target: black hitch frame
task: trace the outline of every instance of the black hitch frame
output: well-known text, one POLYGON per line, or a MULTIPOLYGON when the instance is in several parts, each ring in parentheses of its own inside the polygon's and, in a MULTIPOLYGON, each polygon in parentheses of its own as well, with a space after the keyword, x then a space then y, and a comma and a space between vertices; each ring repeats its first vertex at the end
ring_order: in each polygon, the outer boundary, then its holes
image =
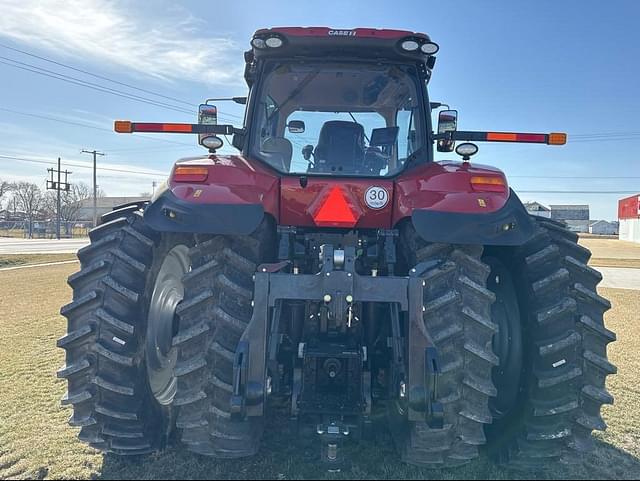
MULTIPOLYGON (((387 276, 362 276, 355 272, 355 249, 347 247, 344 252, 343 270, 338 270, 334 264, 334 249, 328 244, 323 251, 323 269, 316 275, 282 273, 291 264, 286 261, 276 264, 261 265, 255 275, 254 307, 253 316, 239 344, 234 365, 234 389, 231 402, 234 418, 239 419, 264 416, 267 395, 270 390, 267 365, 274 366, 277 347, 277 332, 282 302, 291 300, 323 303, 338 319, 344 315, 345 307, 354 302, 391 303, 392 349, 399 373, 395 381, 400 397, 406 396, 409 421, 418 422, 426 421, 434 428, 442 427, 442 406, 436 401, 438 378, 440 372, 437 349, 425 326, 423 318, 423 291, 426 285, 424 280, 420 277, 429 266, 420 265, 411 271, 409 277, 387 276), (408 330, 403 338, 400 331, 400 312, 408 313, 408 330), (408 372, 404 372, 404 365, 408 365, 408 372)), ((370 404, 370 396, 365 401, 370 404)))

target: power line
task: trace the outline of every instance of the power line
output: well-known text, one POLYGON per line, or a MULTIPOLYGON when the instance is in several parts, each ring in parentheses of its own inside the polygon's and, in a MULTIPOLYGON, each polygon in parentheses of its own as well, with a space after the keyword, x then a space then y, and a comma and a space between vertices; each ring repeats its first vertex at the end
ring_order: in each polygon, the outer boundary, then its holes
POLYGON ((603 131, 601 132, 588 133, 576 134, 569 134, 571 139, 572 138, 596 137, 616 135, 640 135, 640 131, 603 131))
POLYGON ((68 176, 72 173, 65 169, 64 173, 61 169, 61 158, 58 156, 57 163, 57 169, 50 168, 46 170, 51 174, 51 180, 47 182, 47 190, 56 190, 57 196, 57 218, 56 229, 57 239, 61 240, 61 191, 69 192, 71 188, 71 185, 68 181, 68 176), (63 172, 65 176, 64 182, 61 181, 61 176, 63 172), (57 174, 57 181, 56 181, 53 174, 57 174))
POLYGON ((0 56, 0 63, 9 66, 72 84, 134 101, 174 111, 185 114, 193 115, 192 111, 151 99, 108 87, 102 86, 98 84, 62 74, 40 67, 11 59, 6 57, 0 56))
MULTIPOLYGON (((8 57, 0 56, 0 63, 5 65, 59 80, 70 84, 83 87, 135 101, 186 114, 193 115, 193 110, 188 110, 181 107, 145 97, 121 90, 116 89, 92 82, 43 68, 36 65, 23 62, 8 57)), ((232 114, 218 114, 223 121, 227 117, 234 117, 238 119, 242 119, 242 117, 232 114)), ((189 104, 194 106, 197 104, 189 104)))
MULTIPOLYGON (((0 111, 3 111, 20 115, 42 119, 65 124, 83 127, 110 133, 110 134, 114 134, 113 130, 84 123, 76 122, 49 116, 31 113, 0 107, 0 111)), ((142 136, 130 136, 130 138, 149 140, 188 146, 193 145, 184 142, 180 142, 162 138, 142 136)))
MULTIPOLYGON (((99 170, 106 171, 124 173, 144 175, 158 177, 166 176, 164 174, 140 171, 131 169, 122 169, 106 167, 100 167, 99 170)), ((23 157, 0 155, 0 159, 15 160, 25 162, 41 164, 48 165, 55 165, 55 163, 48 161, 36 159, 32 159, 23 157)), ((68 162, 65 162, 66 165, 81 168, 90 169, 94 168, 92 166, 68 162)))
POLYGON ((602 194, 631 195, 637 193, 637 191, 573 191, 551 190, 523 190, 515 189, 518 193, 535 194, 593 194, 598 195, 602 194))
POLYGON ((50 63, 100 79, 104 80, 136 90, 180 103, 192 106, 198 106, 194 103, 162 94, 146 89, 142 88, 104 76, 93 73, 70 65, 55 61, 45 57, 41 56, 0 43, 0 47, 1 47, 50 63))
POLYGON ((625 137, 603 138, 584 139, 574 140, 568 140, 568 144, 587 143, 609 142, 628 141, 640 141, 640 136, 636 137, 625 137))
MULTIPOLYGON (((103 80, 132 89, 153 95, 159 97, 186 105, 194 107, 198 105, 197 103, 184 100, 179 98, 173 97, 127 83, 105 76, 101 75, 82 69, 38 55, 0 43, 0 47, 1 47, 53 64, 59 66, 103 80)), ((232 114, 226 113, 221 116, 234 117, 241 120, 244 117, 232 114)))
POLYGON ((560 179, 575 180, 573 179, 584 180, 624 180, 628 179, 631 180, 640 179, 640 176, 547 176, 525 175, 508 175, 507 177, 512 179, 515 178, 545 179, 552 179, 550 180, 560 179))
POLYGON ((105 156, 105 154, 96 150, 90 151, 82 149, 81 153, 92 154, 93 158, 93 223, 94 227, 98 225, 97 223, 98 219, 97 214, 97 156, 105 156))

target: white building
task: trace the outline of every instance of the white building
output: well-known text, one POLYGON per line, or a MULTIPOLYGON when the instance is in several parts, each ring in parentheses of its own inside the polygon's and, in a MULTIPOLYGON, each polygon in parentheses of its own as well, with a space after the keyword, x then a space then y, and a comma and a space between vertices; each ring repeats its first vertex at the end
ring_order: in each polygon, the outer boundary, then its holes
POLYGON ((640 195, 636 195, 619 201, 619 218, 620 222, 619 235, 620 240, 623 240, 640 243, 640 195))
MULTIPOLYGON (((112 211, 114 207, 126 204, 140 201, 149 200, 148 198, 140 197, 103 197, 97 199, 97 211, 98 217, 108 212, 112 211)), ((77 216, 77 221, 89 221, 93 219, 93 198, 82 200, 82 204, 77 216)))
POLYGON ((579 233, 589 233, 590 210, 589 205, 551 205, 551 219, 565 222, 571 231, 579 233))
POLYGON ((599 235, 618 235, 619 226, 618 222, 610 222, 603 220, 598 220, 596 221, 591 221, 589 228, 589 233, 599 235))
POLYGON ((551 218, 551 210, 545 206, 537 202, 528 202, 524 204, 524 205, 529 214, 534 215, 541 217, 547 218, 551 218))

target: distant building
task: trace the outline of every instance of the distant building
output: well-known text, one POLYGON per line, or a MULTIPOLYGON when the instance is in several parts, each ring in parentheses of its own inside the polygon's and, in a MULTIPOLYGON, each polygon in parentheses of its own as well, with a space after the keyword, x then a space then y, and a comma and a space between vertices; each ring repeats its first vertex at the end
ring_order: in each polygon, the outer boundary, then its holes
POLYGON ((590 212, 589 205, 550 205, 551 215, 551 219, 565 222, 570 230, 579 233, 589 233, 589 228, 590 212))
MULTIPOLYGON (((103 197, 97 199, 97 211, 98 217, 108 212, 112 211, 114 207, 130 203, 149 200, 148 198, 142 197, 103 197)), ((82 204, 77 217, 77 221, 93 221, 93 198, 82 200, 82 204)))
POLYGON ((21 211, 15 210, 17 211, 6 209, 2 209, 0 212, 0 220, 5 221, 24 221, 27 217, 25 213, 21 211))
POLYGON ((539 203, 534 201, 535 202, 528 202, 524 204, 525 207, 529 214, 534 215, 541 217, 547 218, 551 218, 551 210, 547 207, 539 203))
POLYGON ((603 220, 599 220, 597 221, 591 221, 589 228, 589 233, 599 235, 617 235, 619 230, 619 226, 618 222, 610 222, 603 220))
POLYGON ((640 243, 640 194, 619 201, 619 222, 620 220, 619 236, 620 240, 630 241, 640 243))

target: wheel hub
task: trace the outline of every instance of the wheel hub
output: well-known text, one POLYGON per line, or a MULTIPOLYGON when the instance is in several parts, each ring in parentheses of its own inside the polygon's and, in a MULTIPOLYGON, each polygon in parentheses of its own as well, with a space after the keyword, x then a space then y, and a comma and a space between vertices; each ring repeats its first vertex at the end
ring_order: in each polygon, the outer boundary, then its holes
POLYGON ((493 350, 500 360, 500 365, 494 368, 493 377, 494 383, 498 391, 498 396, 490 400, 491 413, 496 421, 508 415, 516 403, 520 388, 521 373, 523 365, 523 356, 522 335, 520 313, 513 278, 505 266, 500 262, 494 259, 485 259, 492 269, 487 286, 496 296, 496 300, 492 307, 492 320, 498 325, 499 330, 493 340, 493 350))
POLYGON ((172 347, 174 332, 176 308, 184 296, 183 276, 189 271, 189 263, 188 248, 182 244, 173 248, 166 256, 157 275, 148 311, 146 345, 146 363, 149 385, 154 396, 160 405, 170 405, 176 395, 177 383, 174 372, 178 352, 172 347))

